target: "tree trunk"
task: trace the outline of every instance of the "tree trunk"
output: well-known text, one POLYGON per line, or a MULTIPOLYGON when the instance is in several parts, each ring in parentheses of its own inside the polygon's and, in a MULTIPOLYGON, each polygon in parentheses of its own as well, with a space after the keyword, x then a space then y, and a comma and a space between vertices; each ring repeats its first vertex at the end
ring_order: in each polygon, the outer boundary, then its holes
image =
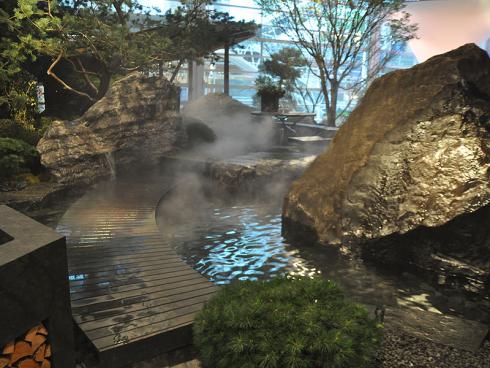
POLYGON ((112 76, 110 72, 104 69, 100 69, 102 70, 99 70, 100 82, 98 88, 98 93, 96 97, 96 100, 100 100, 103 96, 104 97, 110 86, 111 79, 111 75, 112 76))
POLYGON ((333 81, 329 84, 331 84, 330 91, 330 104, 328 108, 327 115, 327 126, 331 127, 335 127, 336 125, 337 105, 338 97, 338 93, 339 89, 338 82, 334 81, 333 81))
POLYGON ((175 78, 177 77, 178 73, 179 72, 182 65, 183 61, 184 60, 180 59, 172 74, 170 79, 170 83, 174 83, 175 78))
POLYGON ((319 62, 316 63, 319 65, 320 73, 321 90, 325 100, 325 103, 327 115, 327 124, 329 127, 331 123, 329 119, 331 103, 330 102, 330 98, 328 89, 327 84, 327 77, 325 69, 320 66, 319 62))

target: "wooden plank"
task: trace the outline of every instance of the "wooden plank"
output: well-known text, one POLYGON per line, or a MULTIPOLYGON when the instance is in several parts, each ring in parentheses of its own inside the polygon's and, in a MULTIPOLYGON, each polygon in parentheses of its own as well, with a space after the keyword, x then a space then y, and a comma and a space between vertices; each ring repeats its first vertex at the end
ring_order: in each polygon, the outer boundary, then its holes
POLYGON ((89 249, 91 253, 94 252, 103 255, 105 254, 110 255, 121 252, 130 251, 128 252, 134 251, 140 249, 149 250, 154 249, 169 250, 173 250, 172 247, 168 246, 160 239, 160 240, 153 242, 144 241, 144 242, 125 245, 124 246, 115 244, 111 244, 104 247, 99 247, 95 245, 88 246, 77 248, 71 248, 68 252, 70 256, 75 258, 83 256, 89 249))
POLYGON ((84 259, 87 257, 87 253, 90 253, 90 256, 96 255, 101 256, 108 257, 116 255, 130 255, 140 253, 144 253, 156 251, 167 252, 175 252, 171 247, 167 247, 160 242, 153 245, 145 242, 141 244, 132 245, 129 247, 123 247, 119 248, 115 246, 108 248, 104 249, 92 248, 88 249, 84 249, 80 251, 75 252, 71 251, 69 253, 71 260, 84 259))
POLYGON ((175 278, 184 277, 191 275, 194 275, 191 269, 184 270, 172 273, 157 274, 152 276, 147 276, 144 278, 136 277, 123 280, 107 282, 90 286, 86 288, 82 287, 78 287, 78 289, 71 292, 71 294, 76 294, 78 295, 83 294, 91 297, 101 293, 102 291, 105 293, 112 293, 120 291, 122 287, 131 287, 135 286, 141 288, 142 283, 146 286, 151 286, 150 283, 159 282, 165 280, 174 280, 175 278))
POLYGON ((152 299, 148 305, 131 305, 125 306, 119 309, 103 309, 104 316, 99 319, 96 313, 89 315, 94 318, 91 320, 80 320, 79 325, 85 331, 89 331, 103 327, 107 327, 121 323, 121 318, 114 319, 115 316, 129 315, 133 318, 127 318, 127 321, 132 321, 142 317, 146 317, 152 315, 166 312, 170 310, 178 309, 193 304, 202 303, 210 299, 216 293, 217 289, 211 285, 207 287, 187 292, 184 290, 178 294, 152 299))
POLYGON ((200 275, 195 273, 190 272, 186 275, 174 278, 166 279, 145 285, 131 285, 120 287, 114 292, 110 289, 104 289, 99 292, 78 293, 72 294, 72 306, 75 307, 101 303, 112 302, 131 297, 137 297, 161 291, 169 291, 181 287, 198 283, 203 283, 210 282, 200 275))
POLYGON ((217 287, 187 265, 166 242, 155 223, 154 214, 155 206, 165 187, 158 178, 154 182, 146 178, 139 184, 132 181, 130 188, 119 180, 99 186, 85 196, 69 209, 59 225, 62 233, 66 231, 68 242, 68 251, 72 305, 72 312, 77 323, 98 351, 101 367, 110 368, 122 366, 144 357, 148 350, 157 353, 191 343, 191 328, 194 314, 201 309, 203 303, 213 296, 217 287), (124 203, 115 193, 125 192, 124 203))
POLYGON ((178 257, 175 252, 170 250, 165 249, 163 250, 146 252, 142 252, 141 254, 128 255, 118 256, 120 255, 114 256, 102 257, 98 256, 96 252, 92 254, 87 255, 88 261, 84 262, 77 263, 76 266, 82 268, 85 266, 91 267, 90 266, 103 264, 109 262, 118 264, 123 264, 127 261, 136 260, 141 260, 152 259, 156 256, 168 256, 169 258, 173 258, 178 257))
MULTIPOLYGON (((190 272, 188 275, 162 280, 159 284, 134 288, 129 286, 123 289, 130 289, 112 293, 105 293, 99 296, 93 297, 88 297, 72 300, 72 310, 79 310, 75 308, 93 305, 94 307, 97 305, 103 305, 110 309, 111 302, 117 306, 121 299, 136 297, 162 291, 168 291, 176 289, 184 286, 210 282, 198 274, 190 272)), ((74 298, 78 298, 77 293, 71 297, 74 298)))
POLYGON ((192 323, 185 323, 173 327, 163 333, 156 332, 142 337, 138 339, 134 339, 128 344, 120 344, 114 345, 107 349, 101 350, 99 354, 100 363, 98 367, 110 368, 128 366, 128 362, 136 362, 144 360, 148 358, 148 351, 155 355, 183 348, 189 345, 192 340, 192 323))
POLYGON ((168 255, 164 255, 160 256, 135 258, 129 260, 125 262, 115 262, 109 258, 107 259, 102 259, 89 265, 82 267, 77 266, 79 265, 69 265, 69 270, 70 274, 75 273, 81 274, 82 273, 86 273, 90 271, 101 269, 105 266, 116 268, 123 266, 134 266, 138 264, 145 263, 152 260, 159 259, 173 261, 179 261, 183 262, 179 256, 175 255, 174 256, 168 255))
POLYGON ((133 328, 119 330, 118 328, 96 330, 90 331, 87 335, 91 340, 100 350, 104 350, 118 344, 131 342, 133 340, 140 339, 153 334, 167 331, 178 326, 192 322, 196 313, 202 309, 202 304, 196 304, 188 307, 153 316, 146 320, 146 324, 133 328))
POLYGON ((175 265, 169 268, 167 263, 160 264, 160 267, 153 267, 144 269, 136 267, 132 268, 132 271, 124 272, 113 272, 104 274, 99 277, 93 276, 92 274, 88 275, 82 280, 78 280, 70 281, 70 293, 74 293, 82 289, 87 290, 93 286, 98 287, 102 286, 102 284, 123 282, 135 279, 139 279, 153 276, 179 272, 188 270, 189 266, 181 262, 173 264, 175 265))
POLYGON ((106 265, 104 266, 102 271, 100 267, 89 267, 77 269, 76 265, 70 265, 69 269, 70 275, 83 274, 95 272, 114 272, 123 268, 147 267, 162 263, 162 262, 175 263, 186 264, 181 258, 176 256, 169 259, 167 256, 163 256, 161 257, 155 257, 151 260, 147 260, 143 263, 136 263, 132 262, 116 264, 111 264, 108 260, 106 265))
MULTIPOLYGON (((82 235, 78 235, 71 233, 68 237, 68 239, 73 242, 71 243, 73 248, 82 247, 85 245, 92 245, 103 246, 108 243, 113 244, 117 244, 117 240, 127 240, 129 245, 130 243, 139 241, 143 239, 150 241, 158 240, 162 240, 162 234, 159 230, 151 233, 146 232, 141 236, 136 236, 129 234, 122 235, 120 234, 115 234, 114 233, 115 237, 106 238, 96 237, 91 241, 86 241, 89 237, 86 231, 82 235)), ((119 225, 108 229, 120 229, 119 225)), ((83 228, 79 228, 76 232, 81 232, 83 228)), ((125 242, 118 244, 123 246, 127 243, 125 242)), ((94 230, 89 230, 88 232, 92 233, 94 230)))

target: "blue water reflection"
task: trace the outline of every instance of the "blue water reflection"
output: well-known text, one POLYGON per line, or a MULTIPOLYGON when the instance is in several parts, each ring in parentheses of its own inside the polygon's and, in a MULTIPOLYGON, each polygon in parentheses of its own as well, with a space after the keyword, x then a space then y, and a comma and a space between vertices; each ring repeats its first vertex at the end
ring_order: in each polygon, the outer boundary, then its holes
POLYGON ((167 241, 171 242, 181 256, 196 269, 217 284, 225 284, 237 279, 242 280, 253 280, 269 278, 277 275, 290 274, 307 276, 317 274, 318 270, 299 256, 299 251, 286 242, 281 235, 281 223, 280 208, 275 208, 262 204, 250 204, 243 206, 226 206, 219 208, 212 208, 211 203, 203 215, 198 217, 200 222, 193 221, 168 228, 162 227, 167 241))

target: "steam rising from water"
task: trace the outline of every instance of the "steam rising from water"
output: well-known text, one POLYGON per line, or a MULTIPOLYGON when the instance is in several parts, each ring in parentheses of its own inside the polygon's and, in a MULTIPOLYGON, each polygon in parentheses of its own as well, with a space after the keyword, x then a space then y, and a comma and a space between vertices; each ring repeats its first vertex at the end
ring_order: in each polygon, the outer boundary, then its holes
POLYGON ((190 103, 183 109, 183 116, 195 118, 201 120, 213 130, 217 136, 217 140, 214 144, 201 146, 196 148, 196 152, 203 156, 212 157, 216 159, 222 159, 227 158, 247 152, 260 150, 270 146, 274 135, 274 128, 271 120, 266 118, 262 119, 258 118, 252 116, 250 108, 226 96, 212 94, 203 97, 196 101, 190 103))

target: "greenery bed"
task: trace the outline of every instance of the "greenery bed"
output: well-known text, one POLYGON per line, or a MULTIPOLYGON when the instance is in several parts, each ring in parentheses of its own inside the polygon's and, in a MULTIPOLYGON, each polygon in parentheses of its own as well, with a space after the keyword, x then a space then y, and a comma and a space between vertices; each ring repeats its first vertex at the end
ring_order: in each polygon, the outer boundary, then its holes
POLYGON ((249 282, 239 282, 223 287, 219 292, 203 309, 196 319, 194 326, 194 343, 200 353, 204 367, 212 368, 232 368, 261 367, 266 368, 327 367, 331 368, 350 367, 367 367, 371 362, 379 344, 381 336, 380 326, 370 318, 363 307, 346 299, 340 289, 333 282, 320 278, 308 279, 276 278, 271 281, 249 282))
POLYGON ((6 138, 0 138, 0 178, 8 178, 21 173, 38 172, 40 169, 39 155, 35 148, 21 140, 6 138))

